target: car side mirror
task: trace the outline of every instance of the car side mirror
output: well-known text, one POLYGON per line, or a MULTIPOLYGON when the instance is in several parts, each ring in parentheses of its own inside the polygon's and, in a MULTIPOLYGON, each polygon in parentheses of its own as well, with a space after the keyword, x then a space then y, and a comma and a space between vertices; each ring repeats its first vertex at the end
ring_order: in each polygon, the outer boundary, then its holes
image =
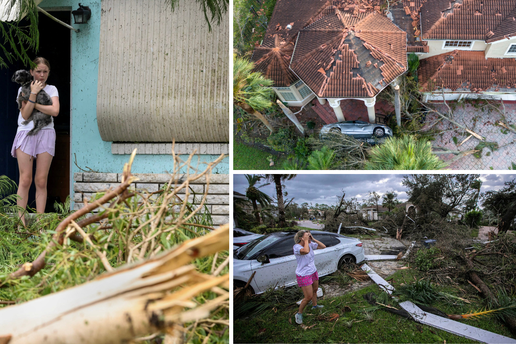
POLYGON ((257 257, 257 261, 263 264, 271 263, 270 262, 269 257, 266 255, 262 255, 257 257))

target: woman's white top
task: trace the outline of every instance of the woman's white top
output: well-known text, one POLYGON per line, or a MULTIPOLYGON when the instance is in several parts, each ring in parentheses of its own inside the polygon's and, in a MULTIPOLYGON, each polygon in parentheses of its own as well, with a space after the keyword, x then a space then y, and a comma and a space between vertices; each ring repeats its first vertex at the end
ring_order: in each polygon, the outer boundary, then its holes
MULTIPOLYGON (((24 131, 28 131, 33 129, 34 125, 33 121, 31 121, 25 125, 21 124, 25 121, 22 116, 21 111, 19 112, 18 121, 18 127, 17 132, 24 131)), ((47 84, 43 89, 50 97, 51 98, 58 96, 59 96, 57 88, 55 86, 47 84)), ((53 129, 54 127, 53 117, 51 117, 51 123, 41 129, 45 129, 49 128, 53 129)), ((18 97, 21 92, 21 86, 18 91, 18 97)))
POLYGON ((293 248, 294 252, 297 262, 297 267, 295 272, 297 276, 307 276, 312 274, 316 272, 316 267, 314 261, 314 250, 318 248, 318 244, 313 242, 308 245, 310 249, 309 253, 302 255, 299 251, 304 247, 299 244, 295 244, 293 248))

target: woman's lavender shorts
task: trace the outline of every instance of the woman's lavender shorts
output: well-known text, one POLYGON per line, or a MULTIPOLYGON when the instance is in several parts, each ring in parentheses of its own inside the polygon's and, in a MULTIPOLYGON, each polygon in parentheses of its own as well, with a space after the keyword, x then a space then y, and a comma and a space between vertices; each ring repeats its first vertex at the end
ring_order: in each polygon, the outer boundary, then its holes
POLYGON ((29 131, 20 131, 17 133, 12 147, 11 154, 16 159, 16 150, 19 149, 25 153, 35 158, 40 154, 46 152, 53 156, 55 155, 55 148, 56 136, 55 131, 52 127, 48 129, 43 129, 38 132, 32 136, 27 135, 29 131))

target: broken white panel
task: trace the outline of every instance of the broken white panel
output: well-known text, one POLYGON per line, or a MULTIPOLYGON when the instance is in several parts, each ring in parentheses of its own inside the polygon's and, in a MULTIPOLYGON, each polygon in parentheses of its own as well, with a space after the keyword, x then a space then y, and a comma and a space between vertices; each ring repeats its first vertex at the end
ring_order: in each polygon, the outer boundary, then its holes
POLYGON ((366 227, 360 226, 345 226, 345 228, 359 228, 371 231, 375 231, 376 233, 376 229, 366 227))
POLYGON ((389 284, 389 283, 370 268, 367 264, 363 264, 361 268, 367 273, 372 280, 382 288, 390 295, 392 295, 393 291, 395 290, 393 286, 389 284))
MULTIPOLYGON (((8 22, 15 21, 19 19, 21 20, 24 16, 24 14, 22 18, 19 18, 22 2, 22 0, 0 0, 0 21, 4 22, 8 22)), ((43 1, 41 0, 35 0, 34 2, 36 6, 43 1)))
POLYGON ((402 308, 411 314, 415 321, 427 325, 446 331, 450 333, 484 343, 508 343, 516 344, 516 340, 511 338, 494 333, 456 321, 425 312, 418 307, 413 303, 409 301, 406 301, 399 304, 402 308))
POLYGON ((414 247, 416 243, 416 241, 412 241, 412 242, 410 246, 407 250, 405 254, 403 255, 402 259, 406 259, 410 253, 410 252, 414 247))
POLYGON ((397 260, 398 256, 396 255, 365 255, 365 259, 368 261, 374 261, 391 260, 397 260))

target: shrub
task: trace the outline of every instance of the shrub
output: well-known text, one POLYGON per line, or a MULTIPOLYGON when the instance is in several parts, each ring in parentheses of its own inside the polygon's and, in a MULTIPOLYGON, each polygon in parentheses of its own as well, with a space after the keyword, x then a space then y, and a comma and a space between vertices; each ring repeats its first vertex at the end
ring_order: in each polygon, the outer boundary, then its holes
POLYGON ((464 221, 469 227, 474 228, 478 227, 482 219, 483 215, 482 211, 478 210, 473 210, 465 214, 464 221))
POLYGON ((421 271, 425 272, 435 268, 439 267, 439 261, 435 260, 436 256, 440 254, 440 250, 436 247, 434 247, 427 249, 421 248, 417 251, 416 256, 415 263, 417 268, 421 271))
POLYGON ((308 129, 314 129, 316 125, 317 124, 313 121, 308 121, 307 124, 308 129))
POLYGON ((385 140, 383 144, 373 147, 370 152, 369 160, 365 164, 365 168, 371 170, 436 170, 444 168, 446 164, 433 154, 431 143, 425 139, 418 139, 414 136, 406 136, 399 138, 393 137, 385 140))
POLYGON ((334 165, 334 161, 336 156, 335 152, 326 146, 323 146, 320 151, 314 151, 308 158, 308 168, 311 170, 327 170, 331 169, 334 165))
POLYGON ((283 152, 292 152, 294 148, 296 143, 294 137, 294 135, 291 128, 280 128, 278 131, 270 135, 267 139, 267 141, 271 147, 276 151, 283 152))

